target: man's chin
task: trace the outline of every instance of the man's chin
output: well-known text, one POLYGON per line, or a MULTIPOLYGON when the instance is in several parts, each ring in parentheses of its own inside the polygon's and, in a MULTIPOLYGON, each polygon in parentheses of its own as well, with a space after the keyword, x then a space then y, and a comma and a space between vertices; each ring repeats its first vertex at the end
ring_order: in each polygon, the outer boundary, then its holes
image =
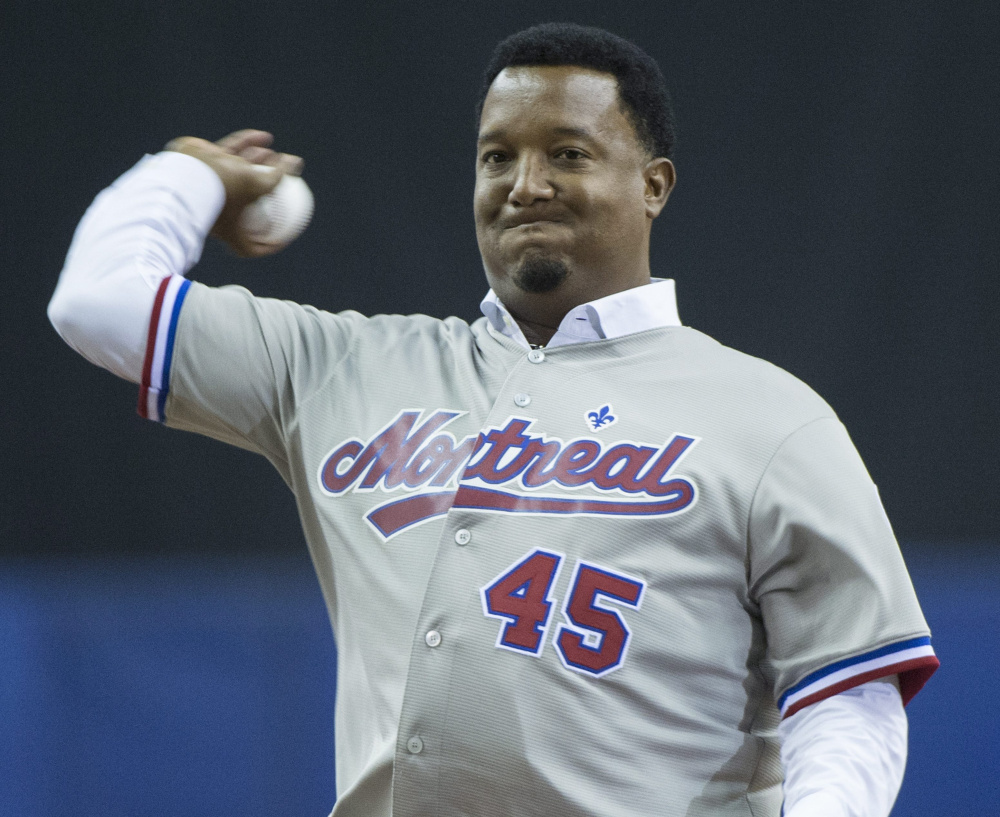
POLYGON ((539 294, 550 292, 558 288, 569 275, 570 271, 565 262, 560 259, 541 256, 525 258, 512 277, 514 284, 524 292, 539 294))

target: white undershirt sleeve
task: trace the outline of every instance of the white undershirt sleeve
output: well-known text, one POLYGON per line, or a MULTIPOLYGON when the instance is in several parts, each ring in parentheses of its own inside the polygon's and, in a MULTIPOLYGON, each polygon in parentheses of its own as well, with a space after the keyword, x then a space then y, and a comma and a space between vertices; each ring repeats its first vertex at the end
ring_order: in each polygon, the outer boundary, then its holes
POLYGON ((140 382, 150 317, 158 285, 167 275, 183 275, 199 260, 204 242, 226 199, 222 181, 208 165, 190 156, 169 151, 146 157, 97 196, 78 226, 57 286, 48 308, 48 317, 62 338, 86 359, 136 383, 140 382))
POLYGON ((899 791, 906 763, 908 727, 896 675, 857 686, 811 705, 782 721, 779 727, 782 760, 785 772, 783 817, 888 817, 899 791))

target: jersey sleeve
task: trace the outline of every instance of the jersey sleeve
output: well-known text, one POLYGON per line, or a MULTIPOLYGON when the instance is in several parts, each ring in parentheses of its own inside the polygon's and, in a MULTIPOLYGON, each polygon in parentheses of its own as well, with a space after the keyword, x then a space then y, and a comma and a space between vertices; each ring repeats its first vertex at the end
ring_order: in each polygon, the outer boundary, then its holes
POLYGON ((345 312, 336 315, 291 302, 254 297, 248 290, 235 286, 212 288, 172 275, 159 286, 150 321, 138 408, 141 415, 176 428, 194 431, 267 456, 284 475, 288 434, 301 407, 322 383, 335 376, 342 361, 348 356, 355 330, 365 319, 358 313, 345 312))
POLYGON ((221 180, 209 166, 191 156, 169 151, 146 157, 97 196, 78 226, 47 313, 58 334, 85 359, 135 383, 141 382, 150 310, 165 278, 176 276, 176 281, 199 260, 206 237, 223 206, 226 196, 221 180))
POLYGON ((903 703, 909 702, 939 665, 930 642, 930 635, 893 533, 873 483, 841 422, 827 417, 805 425, 786 438, 768 464, 755 493, 749 518, 750 595, 759 606, 767 638, 767 661, 783 718, 813 703, 876 678, 899 673, 903 703))

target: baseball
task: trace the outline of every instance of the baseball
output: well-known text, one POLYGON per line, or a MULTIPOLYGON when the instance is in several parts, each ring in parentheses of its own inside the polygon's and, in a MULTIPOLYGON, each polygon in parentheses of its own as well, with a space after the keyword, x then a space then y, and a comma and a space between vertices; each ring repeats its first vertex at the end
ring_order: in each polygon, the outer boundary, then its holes
MULTIPOLYGON (((272 191, 253 202, 244 209, 240 219, 241 226, 256 241, 269 244, 287 244, 299 236, 309 223, 314 209, 314 199, 310 188, 300 177, 286 174, 272 191)), ((262 171, 272 169, 260 165, 262 171)))

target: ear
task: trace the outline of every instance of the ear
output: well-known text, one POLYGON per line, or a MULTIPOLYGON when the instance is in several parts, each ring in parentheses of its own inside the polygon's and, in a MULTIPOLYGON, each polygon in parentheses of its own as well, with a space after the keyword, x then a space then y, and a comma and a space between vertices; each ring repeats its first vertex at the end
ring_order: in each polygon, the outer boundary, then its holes
POLYGON ((650 160, 646 165, 643 172, 645 194, 644 194, 646 214, 648 218, 655 219, 661 212, 675 184, 676 178, 674 164, 668 159, 661 157, 650 160))

